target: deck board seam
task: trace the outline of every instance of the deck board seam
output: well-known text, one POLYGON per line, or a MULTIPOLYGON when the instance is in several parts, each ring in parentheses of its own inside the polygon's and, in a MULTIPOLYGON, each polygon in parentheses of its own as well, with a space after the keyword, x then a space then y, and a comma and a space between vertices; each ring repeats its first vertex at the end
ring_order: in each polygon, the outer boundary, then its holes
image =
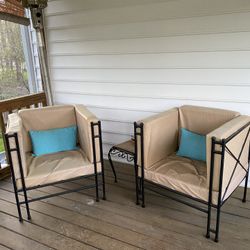
MULTIPOLYGON (((50 231, 55 233, 64 237, 73 240, 71 241, 76 241, 84 245, 87 245, 96 249, 101 249, 99 248, 98 248, 88 243, 75 239, 63 234, 51 229, 45 227, 33 222, 32 220, 30 221, 26 219, 22 219, 27 223, 32 224, 32 225, 37 226, 40 228, 41 228, 46 231, 50 231)), ((17 219, 18 219, 18 217, 9 213, 2 211, 0 211, 0 213, 8 215, 17 219)), ((16 204, 5 200, 4 201, 14 205, 16 204)), ((1 197, 0 200, 3 200, 1 197)), ((24 207, 23 205, 22 207, 24 207)))
POLYGON ((40 242, 34 239, 20 233, 13 230, 2 225, 0 225, 0 227, 6 230, 14 233, 19 235, 20 236, 30 240, 44 246, 49 248, 50 249, 55 249, 55 250, 57 249, 46 244, 40 242))
POLYGON ((2 243, 0 243, 0 246, 2 246, 8 249, 13 250, 13 248, 11 248, 8 246, 2 243))
MULTIPOLYGON (((98 234, 111 239, 118 241, 130 246, 138 248, 143 249, 143 248, 124 241, 114 237, 107 235, 106 235, 102 233, 79 225, 65 220, 60 218, 61 219, 57 219, 59 218, 53 216, 34 209, 30 208, 31 211, 36 211, 34 212, 39 213, 45 216, 51 217, 51 218, 59 220, 63 221, 72 225, 80 227, 87 230, 98 234)), ((50 205, 58 208, 65 209, 72 212, 73 210, 68 209, 64 207, 57 206, 51 203, 49 203, 50 205)), ((8 200, 6 200, 1 197, 0 196, 0 200, 2 200, 9 203, 13 205, 15 205, 15 203, 8 200)), ((13 194, 14 193, 10 191, 2 188, 0 188, 1 189, 7 192, 9 192, 13 194)), ((37 225, 42 228, 43 227, 38 224, 30 223, 36 225, 37 225)), ((74 240, 76 239, 63 235, 64 236, 74 240)), ((49 204, 48 203, 41 201, 39 201, 45 204, 49 204)), ((90 245, 90 246, 98 249, 97 247, 90 245)), ((95 219, 97 219, 94 217, 89 217, 95 219)), ((88 244, 90 243, 87 243, 83 242, 83 243, 88 244)), ((54 232, 58 233, 59 232, 55 231, 54 232)), ((81 240, 80 242, 82 243, 81 240)), ((22 207, 24 207, 23 205, 22 207)), ((2 212, 1 210, 0 212, 2 212)), ((5 213, 4 211, 3 213, 5 213)), ((15 217, 14 215, 13 217, 15 217)), ((117 226, 116 224, 115 226, 117 226)), ((48 228, 47 230, 49 230, 48 228)), ((52 231, 54 230, 50 230, 52 231)))

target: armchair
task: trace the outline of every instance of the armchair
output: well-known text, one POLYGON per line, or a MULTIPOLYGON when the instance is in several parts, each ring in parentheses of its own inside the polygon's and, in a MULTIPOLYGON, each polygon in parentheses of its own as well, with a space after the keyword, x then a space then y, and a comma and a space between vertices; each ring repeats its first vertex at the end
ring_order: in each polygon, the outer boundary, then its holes
POLYGON ((169 197, 173 199, 195 208, 207 214, 207 230, 206 237, 209 238, 211 233, 215 233, 215 241, 218 241, 219 236, 220 216, 221 207, 245 178, 245 185, 243 197, 243 202, 246 201, 247 186, 248 180, 250 156, 250 117, 242 115, 233 111, 201 107, 189 106, 183 106, 179 108, 175 108, 140 121, 134 123, 135 139, 135 148, 137 176, 139 185, 136 187, 137 193, 137 201, 141 200, 143 208, 145 205, 145 198, 144 187, 145 182, 149 182, 153 184, 206 205, 207 209, 203 208, 180 199, 181 198, 169 197), (206 135, 206 162, 194 160, 176 155, 180 140, 180 128, 184 128, 188 130, 199 134, 206 135), (215 229, 211 229, 211 212, 212 208, 217 209, 215 229))
POLYGON ((29 203, 59 195, 90 188, 95 188, 96 192, 96 201, 99 201, 99 186, 102 185, 103 199, 105 199, 105 186, 102 145, 101 124, 97 118, 82 105, 63 105, 41 108, 22 110, 15 114, 9 114, 7 130, 5 135, 10 164, 11 172, 15 195, 19 218, 22 222, 22 216, 20 207, 21 203, 26 205, 28 219, 31 219, 29 207, 29 203), (78 150, 60 152, 34 157, 32 153, 32 145, 29 133, 30 130, 44 130, 68 127, 77 125, 78 135, 78 150), (94 183, 87 186, 86 185, 74 190, 69 190, 36 198, 28 198, 27 193, 30 190, 82 178, 90 177, 94 176, 94 183), (24 201, 19 200, 19 193, 24 193, 24 201), (98 183, 98 176, 102 175, 102 183, 98 183))

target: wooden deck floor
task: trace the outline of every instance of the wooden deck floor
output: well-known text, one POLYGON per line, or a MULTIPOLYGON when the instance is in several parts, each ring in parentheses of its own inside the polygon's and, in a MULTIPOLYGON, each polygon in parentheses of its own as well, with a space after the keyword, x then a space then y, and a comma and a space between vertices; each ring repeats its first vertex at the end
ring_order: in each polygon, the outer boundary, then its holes
MULTIPOLYGON (((92 190, 75 193, 42 201, 31 203, 32 222, 25 220, 22 224, 18 221, 12 186, 10 180, 0 181, 0 249, 72 249, 119 249, 204 249, 250 249, 250 191, 248 195, 249 201, 245 204, 241 203, 242 189, 238 189, 233 196, 223 208, 220 243, 216 243, 204 237, 206 224, 205 214, 169 199, 160 196, 150 191, 146 191, 146 209, 134 204, 134 179, 131 165, 117 164, 118 184, 114 183, 112 174, 107 163, 106 165, 107 201, 95 202, 93 198, 94 191, 92 190)), ((29 194, 33 197, 38 195, 51 193, 79 186, 79 180, 71 183, 44 188, 40 191, 33 191, 29 194)), ((25 215, 25 209, 22 214, 25 215)))

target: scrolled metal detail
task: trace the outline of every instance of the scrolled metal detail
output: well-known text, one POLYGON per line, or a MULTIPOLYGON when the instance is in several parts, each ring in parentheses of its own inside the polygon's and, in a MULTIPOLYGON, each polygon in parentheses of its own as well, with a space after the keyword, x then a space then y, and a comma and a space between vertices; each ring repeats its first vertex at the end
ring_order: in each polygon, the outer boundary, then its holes
POLYGON ((128 162, 132 162, 134 160, 134 156, 132 156, 132 155, 118 149, 114 148, 112 150, 111 148, 110 155, 120 157, 118 158, 126 159, 128 162))

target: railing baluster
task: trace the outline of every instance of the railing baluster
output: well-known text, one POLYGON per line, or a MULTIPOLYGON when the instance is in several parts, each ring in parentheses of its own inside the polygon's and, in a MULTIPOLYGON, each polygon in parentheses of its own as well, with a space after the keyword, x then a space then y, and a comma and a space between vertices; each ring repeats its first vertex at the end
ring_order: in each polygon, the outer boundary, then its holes
MULTIPOLYGON (((6 127, 8 119, 8 114, 14 113, 18 112, 18 110, 30 108, 39 107, 40 105, 38 104, 43 104, 40 106, 47 106, 46 96, 44 92, 40 92, 42 93, 33 94, 25 96, 0 101, 0 131, 3 135, 3 139, 5 148, 6 148, 5 143, 5 139, 4 134, 6 130, 6 127)), ((0 179, 5 178, 8 173, 8 168, 1 169, 1 162, 0 165, 0 179)), ((8 158, 7 161, 8 163, 8 158)))

